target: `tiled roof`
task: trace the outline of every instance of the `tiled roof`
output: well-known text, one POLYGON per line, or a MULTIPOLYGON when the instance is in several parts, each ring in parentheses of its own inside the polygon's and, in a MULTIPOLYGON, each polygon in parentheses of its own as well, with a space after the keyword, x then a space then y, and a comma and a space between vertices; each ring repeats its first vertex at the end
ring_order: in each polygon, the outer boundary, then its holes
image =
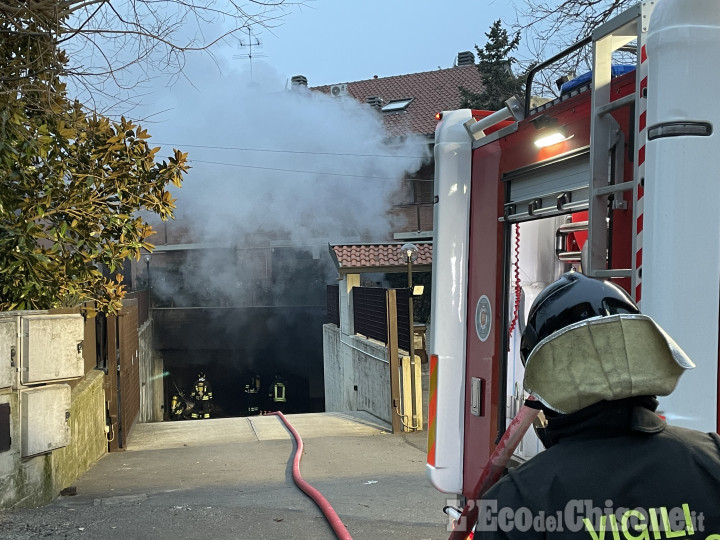
MULTIPOLYGON (((400 249, 403 243, 398 242, 394 243, 358 244, 330 245, 330 252, 338 270, 341 274, 354 273, 383 272, 398 272, 407 270, 407 262, 403 259, 400 249)), ((429 271, 432 264, 432 243, 415 243, 419 253, 417 259, 413 264, 414 269, 418 271, 429 271)))
MULTIPOLYGON (((364 103, 371 97, 380 97, 384 106, 392 100, 414 98, 408 107, 401 111, 384 113, 379 111, 383 116, 386 128, 391 135, 402 135, 410 132, 433 137, 436 125, 435 114, 440 111, 458 109, 461 104, 460 86, 476 92, 482 88, 482 82, 476 65, 464 65, 456 67, 425 72, 364 80, 346 83, 348 96, 364 103)), ((333 84, 311 88, 328 94, 333 84)))

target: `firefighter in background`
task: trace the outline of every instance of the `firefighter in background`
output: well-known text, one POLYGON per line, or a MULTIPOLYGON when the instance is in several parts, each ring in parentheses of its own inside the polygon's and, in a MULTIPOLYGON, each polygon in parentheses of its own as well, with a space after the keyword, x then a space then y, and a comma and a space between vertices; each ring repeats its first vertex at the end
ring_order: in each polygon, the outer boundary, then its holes
POLYGON ((287 402, 286 393, 286 380, 278 375, 275 375, 272 383, 269 388, 268 400, 269 400, 271 410, 276 411, 283 411, 287 402))
POLYGON ((535 429, 547 449, 513 470, 486 492, 479 504, 479 517, 474 539, 605 538, 669 538, 674 537, 720 539, 720 437, 715 433, 706 433, 667 425, 655 411, 658 403, 655 397, 671 394, 683 372, 695 366, 677 344, 649 317, 642 314, 623 288, 570 271, 544 289, 537 297, 530 310, 521 345, 521 357, 526 367, 523 386, 536 400, 525 403, 544 412, 543 425, 535 429))
POLYGON ((196 419, 201 419, 210 418, 213 396, 211 387, 204 372, 199 373, 190 396, 196 402, 191 413, 191 418, 196 419))
POLYGON ((183 394, 179 392, 172 395, 170 405, 170 419, 175 420, 184 419, 185 415, 186 403, 182 395, 183 394))
POLYGON ((193 402, 187 399, 184 391, 179 388, 171 374, 168 374, 176 392, 171 397, 169 407, 170 420, 181 420, 189 418, 193 407, 193 402))
POLYGON ((247 397, 247 411, 249 415, 256 415, 260 413, 260 406, 258 396, 261 386, 261 379, 259 375, 253 375, 251 378, 249 383, 244 386, 244 391, 247 397))

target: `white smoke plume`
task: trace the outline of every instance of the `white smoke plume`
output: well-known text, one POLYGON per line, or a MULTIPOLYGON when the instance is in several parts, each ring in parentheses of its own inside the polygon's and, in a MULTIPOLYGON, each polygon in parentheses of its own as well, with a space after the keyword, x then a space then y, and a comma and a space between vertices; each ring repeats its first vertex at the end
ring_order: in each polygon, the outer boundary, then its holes
MULTIPOLYGON (((325 238, 332 242, 353 241, 387 241, 392 230, 388 212, 406 174, 416 171, 429 156, 426 142, 411 136, 402 141, 389 141, 377 111, 350 98, 338 98, 296 87, 292 88, 266 65, 255 65, 251 79, 248 71, 225 78, 222 84, 212 81, 211 72, 194 80, 195 88, 186 86, 172 93, 168 105, 178 112, 172 123, 172 132, 167 132, 165 126, 153 138, 187 151, 193 167, 182 188, 174 193, 178 199, 177 222, 189 227, 196 241, 221 241, 230 237, 252 245, 252 238, 262 231, 271 231, 273 237, 302 244, 314 239, 325 238)), ((217 70, 212 64, 204 69, 217 70)))
MULTIPOLYGON (((358 242, 381 242, 390 240, 393 229, 389 212, 408 175, 416 171, 430 158, 426 141, 416 135, 392 140, 385 131, 379 111, 347 97, 339 98, 291 85, 265 64, 218 79, 216 65, 207 62, 192 66, 193 85, 176 85, 156 108, 164 108, 173 120, 149 126, 152 144, 163 145, 162 157, 172 146, 188 152, 192 168, 181 189, 172 191, 177 198, 176 219, 167 224, 168 235, 164 232, 165 224, 152 223, 159 232, 149 240, 158 245, 177 242, 182 230, 181 243, 214 244, 236 247, 244 281, 251 282, 252 267, 263 265, 241 249, 274 245, 306 246, 310 250, 327 252, 327 243, 358 242)), ((215 260, 204 268, 202 255, 190 256, 182 272, 185 284, 201 282, 212 289, 246 289, 237 279, 237 270, 215 260)))

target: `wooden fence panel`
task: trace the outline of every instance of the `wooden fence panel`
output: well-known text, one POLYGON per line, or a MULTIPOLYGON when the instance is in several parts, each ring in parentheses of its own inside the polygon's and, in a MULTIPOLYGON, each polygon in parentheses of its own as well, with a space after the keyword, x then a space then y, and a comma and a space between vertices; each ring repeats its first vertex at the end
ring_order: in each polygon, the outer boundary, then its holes
POLYGON ((327 318, 326 322, 335 324, 336 326, 340 327, 339 285, 327 285, 327 318))
POLYGON ((123 311, 119 318, 119 360, 120 364, 119 399, 121 430, 120 446, 126 448, 129 434, 138 417, 140 409, 139 345, 138 330, 138 307, 136 301, 131 300, 123 302, 123 311))
POLYGON ((355 332, 377 340, 387 344, 387 337, 386 294, 385 289, 381 288, 363 287, 353 287, 352 291, 354 326, 355 332))

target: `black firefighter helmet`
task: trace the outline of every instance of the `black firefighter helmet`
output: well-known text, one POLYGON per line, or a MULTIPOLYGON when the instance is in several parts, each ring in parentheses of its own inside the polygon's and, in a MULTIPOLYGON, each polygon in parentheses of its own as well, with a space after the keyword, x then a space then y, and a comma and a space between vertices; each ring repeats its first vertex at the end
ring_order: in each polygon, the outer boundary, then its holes
POLYGON ((521 343, 521 353, 525 368, 523 388, 543 405, 542 409, 561 414, 570 414, 600 402, 639 397, 670 395, 683 372, 694 367, 693 362, 653 319, 641 313, 628 294, 615 284, 587 277, 578 272, 569 272, 547 287, 539 294, 531 308, 521 343))
POLYGON ((541 291, 531 307, 522 337, 520 353, 524 365, 537 344, 555 332, 575 323, 594 317, 621 314, 639 314, 638 308, 626 291, 613 283, 588 277, 579 272, 571 271, 564 274, 557 280, 541 291))

